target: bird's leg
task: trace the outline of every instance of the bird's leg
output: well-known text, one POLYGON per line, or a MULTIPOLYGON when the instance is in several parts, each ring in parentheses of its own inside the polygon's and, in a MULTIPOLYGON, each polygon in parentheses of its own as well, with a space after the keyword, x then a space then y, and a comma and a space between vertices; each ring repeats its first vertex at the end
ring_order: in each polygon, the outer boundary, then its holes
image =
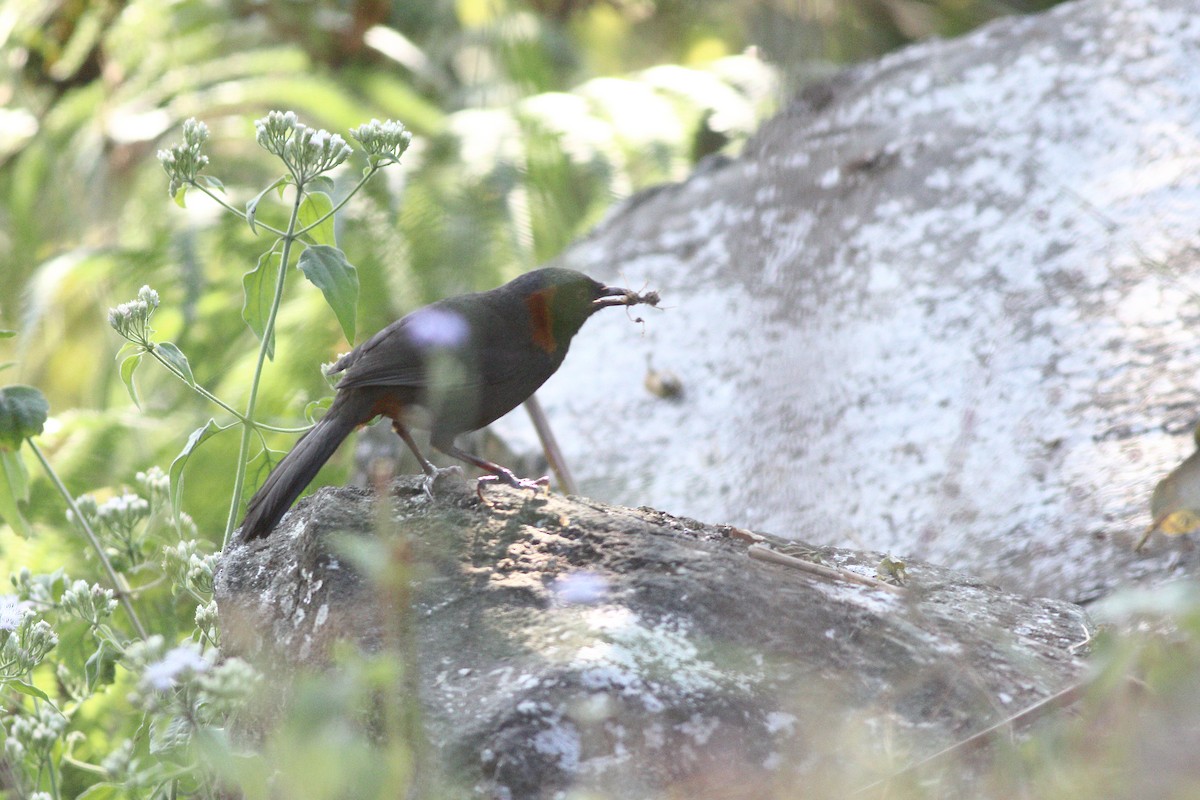
POLYGON ((423 485, 424 493, 433 500, 433 488, 437 478, 443 475, 455 473, 461 474, 462 469, 456 466, 439 469, 428 460, 420 451, 407 428, 397 419, 393 419, 392 424, 393 429, 410 449, 420 463, 425 474, 423 485))
POLYGON ((504 483, 515 488, 529 489, 537 493, 549 487, 550 478, 547 474, 536 479, 525 479, 516 477, 511 471, 498 465, 493 465, 498 468, 499 472, 493 474, 481 476, 477 479, 476 494, 483 501, 482 489, 485 484, 496 482, 504 483))
POLYGON ((512 471, 495 463, 471 454, 458 448, 451 442, 439 442, 435 440, 432 444, 439 450, 448 455, 471 464, 491 474, 479 477, 477 481, 477 494, 483 501, 482 492, 483 485, 494 482, 501 482, 513 487, 538 491, 549 486, 550 479, 548 475, 534 480, 518 478, 512 471))

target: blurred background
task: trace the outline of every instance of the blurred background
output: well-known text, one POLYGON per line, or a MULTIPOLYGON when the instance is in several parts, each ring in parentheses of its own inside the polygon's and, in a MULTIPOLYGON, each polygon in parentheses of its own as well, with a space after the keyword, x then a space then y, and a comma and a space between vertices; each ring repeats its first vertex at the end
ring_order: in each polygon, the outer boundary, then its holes
MULTIPOLYGON (((434 0, 407 3, 372 0, 4 0, 0 15, 0 326, 19 333, 0 342, 3 383, 32 383, 50 399, 52 419, 41 442, 73 493, 119 494, 139 469, 170 464, 191 431, 219 412, 148 360, 137 376, 144 408, 133 407, 117 372, 120 338, 107 326, 107 309, 133 297, 144 283, 160 291, 163 303, 154 320, 160 340, 173 340, 188 355, 197 380, 236 407, 243 405, 257 342, 241 320, 241 278, 271 242, 193 191, 184 210, 172 203, 155 152, 178 141, 181 121, 195 116, 211 127, 209 174, 223 180, 230 202, 239 208, 277 176, 278 163, 254 144, 252 121, 275 109, 294 110, 305 124, 341 133, 372 118, 401 120, 415 135, 403 164, 372 182, 338 217, 338 239, 362 281, 357 341, 414 307, 452 292, 489 288, 551 258, 596 223, 613 204, 648 186, 685 178, 701 158, 735 154, 757 125, 804 85, 923 37, 957 35, 999 15, 1037 11, 1053 4, 1044 0, 434 0)), ((267 368, 259 408, 273 422, 300 425, 305 404, 329 392, 316 366, 349 348, 318 290, 292 279, 280 315, 275 362, 267 368)), ((220 541, 238 439, 232 432, 204 444, 189 464, 184 503, 205 536, 220 541)), ((23 541, 0 534, 0 568, 56 566, 68 558, 66 543, 23 541)), ((28 515, 36 524, 64 526, 62 503, 37 471, 28 515)), ((344 448, 317 483, 344 480, 351 448, 344 448)), ((363 164, 353 160, 338 172, 338 191, 352 186, 363 164)), ((262 204, 259 218, 279 222, 287 209, 262 204)))

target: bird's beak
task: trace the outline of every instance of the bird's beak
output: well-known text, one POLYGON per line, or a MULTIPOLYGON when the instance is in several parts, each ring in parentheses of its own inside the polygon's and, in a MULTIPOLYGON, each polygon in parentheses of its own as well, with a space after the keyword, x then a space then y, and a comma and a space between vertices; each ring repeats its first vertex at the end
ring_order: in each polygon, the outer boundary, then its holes
POLYGON ((636 293, 624 288, 606 286, 600 290, 598 298, 592 301, 592 306, 596 309, 612 306, 627 306, 635 304, 638 298, 636 293))

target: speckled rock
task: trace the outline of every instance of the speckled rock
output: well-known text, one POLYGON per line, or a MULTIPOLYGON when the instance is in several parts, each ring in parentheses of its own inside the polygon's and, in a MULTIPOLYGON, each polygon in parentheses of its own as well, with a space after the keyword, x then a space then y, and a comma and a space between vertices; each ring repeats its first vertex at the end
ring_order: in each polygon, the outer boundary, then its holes
POLYGON ((813 552, 744 530, 581 499, 489 488, 485 506, 461 480, 445 482, 432 502, 412 477, 395 483, 390 508, 381 514, 366 491, 323 489, 290 513, 272 536, 248 546, 234 541, 224 555, 216 586, 224 653, 264 662, 278 686, 296 665, 325 668, 334 642, 348 641, 371 653, 386 647, 397 615, 394 590, 380 590, 343 555, 379 525, 413 577, 411 646, 416 655, 425 726, 437 762, 457 782, 486 798, 552 798, 572 788, 614 798, 666 796, 723 797, 795 796, 787 787, 820 780, 824 796, 840 796, 907 762, 996 722, 1077 680, 1083 668, 1075 649, 1089 636, 1089 623, 1080 608, 1059 601, 1022 599, 952 571, 911 562, 903 589, 874 579, 880 554, 831 549, 813 552), (799 563, 819 563, 817 575, 799 563))
MULTIPOLYGON (((1017 591, 1084 601, 1125 583, 1200 572, 1200 551, 1156 536, 1143 554, 1129 552, 1148 519, 1153 484, 1193 449, 1190 433, 1197 414, 1200 310, 1192 277, 1200 266, 1200 170, 1195 169, 1200 125, 1200 15, 1195 0, 1085 0, 1036 16, 1000 20, 958 40, 921 43, 809 89, 762 129, 741 157, 703 169, 687 182, 637 197, 556 262, 606 280, 659 289, 666 311, 638 310, 644 327, 598 317, 575 342, 565 365, 540 394, 584 494, 829 544, 868 547, 963 569, 1017 591), (683 394, 666 400, 642 388, 647 366, 679 376, 683 394)), ((510 442, 536 449, 527 421, 515 415, 499 426, 510 442)))

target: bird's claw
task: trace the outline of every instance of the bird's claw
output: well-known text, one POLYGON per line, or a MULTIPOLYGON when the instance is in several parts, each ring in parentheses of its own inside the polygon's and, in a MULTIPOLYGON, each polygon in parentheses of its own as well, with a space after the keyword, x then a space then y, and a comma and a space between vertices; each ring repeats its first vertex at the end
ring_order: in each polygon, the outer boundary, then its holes
POLYGON ((464 474, 461 467, 453 465, 442 468, 438 468, 434 467, 430 470, 426 470, 422 486, 424 493, 430 500, 434 500, 434 490, 436 482, 441 478, 447 475, 456 475, 460 477, 464 474))
POLYGON ((476 493, 481 501, 486 502, 482 492, 484 485, 492 483, 503 483, 514 488, 531 490, 536 493, 549 488, 550 476, 543 476, 537 479, 525 479, 516 477, 511 471, 505 470, 500 473, 481 476, 477 480, 476 493))

